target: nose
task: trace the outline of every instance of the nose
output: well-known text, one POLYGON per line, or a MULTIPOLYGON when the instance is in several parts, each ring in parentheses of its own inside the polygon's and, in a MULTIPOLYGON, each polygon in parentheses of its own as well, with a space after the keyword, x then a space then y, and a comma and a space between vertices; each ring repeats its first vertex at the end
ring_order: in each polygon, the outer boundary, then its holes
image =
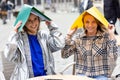
POLYGON ((34 24, 34 20, 31 20, 31 23, 34 24))
POLYGON ((92 23, 89 23, 89 27, 93 26, 92 25, 92 23))
POLYGON ((33 22, 32 21, 32 26, 36 27, 34 26, 37 25, 33 22))

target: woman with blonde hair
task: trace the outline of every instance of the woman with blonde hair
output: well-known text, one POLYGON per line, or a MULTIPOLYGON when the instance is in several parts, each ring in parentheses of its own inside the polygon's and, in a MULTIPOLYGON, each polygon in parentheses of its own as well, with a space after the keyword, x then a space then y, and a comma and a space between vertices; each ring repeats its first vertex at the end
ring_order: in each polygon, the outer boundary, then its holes
POLYGON ((93 7, 89 9, 81 14, 77 19, 71 28, 68 32, 65 39, 65 46, 62 50, 62 56, 63 58, 67 58, 73 54, 74 54, 75 58, 74 56, 75 59, 74 59, 76 63, 75 66, 75 73, 76 75, 85 76, 96 79, 97 80, 108 80, 109 76, 110 78, 111 72, 110 61, 108 60, 112 59, 115 60, 117 56, 117 49, 116 40, 114 34, 114 26, 111 24, 108 25, 108 23, 106 20, 97 9, 98 8, 93 7), (83 26, 84 33, 79 33, 73 38, 72 38, 75 32, 78 28, 83 26))

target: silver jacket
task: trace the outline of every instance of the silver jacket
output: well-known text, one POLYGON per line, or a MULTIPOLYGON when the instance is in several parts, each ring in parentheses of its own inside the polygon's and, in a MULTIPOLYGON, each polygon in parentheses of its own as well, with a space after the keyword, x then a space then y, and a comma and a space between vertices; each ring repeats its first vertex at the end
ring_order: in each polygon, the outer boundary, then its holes
MULTIPOLYGON (((26 58, 25 54, 30 54, 30 51, 28 38, 26 32, 19 32, 17 33, 13 32, 8 39, 8 41, 5 47, 4 53, 5 57, 16 64, 15 68, 11 76, 11 79, 9 80, 25 80, 29 78, 29 72, 26 60, 26 58)), ((38 40, 42 48, 43 56, 44 64, 46 72, 47 70, 47 75, 56 73, 54 71, 54 62, 53 55, 50 53, 52 53, 59 50, 64 47, 64 39, 62 35, 63 34, 56 29, 58 28, 54 26, 54 27, 50 25, 48 28, 49 28, 50 32, 51 33, 40 31, 37 33, 38 39, 38 40)))

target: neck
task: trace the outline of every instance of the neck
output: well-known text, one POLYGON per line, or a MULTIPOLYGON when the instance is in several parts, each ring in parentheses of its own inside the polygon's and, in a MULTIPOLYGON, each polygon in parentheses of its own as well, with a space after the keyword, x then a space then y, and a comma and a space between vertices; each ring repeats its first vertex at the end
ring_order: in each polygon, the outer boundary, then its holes
POLYGON ((98 33, 96 31, 94 32, 87 32, 87 36, 94 36, 98 33))
POLYGON ((28 32, 29 35, 36 35, 38 33, 34 33, 28 32))

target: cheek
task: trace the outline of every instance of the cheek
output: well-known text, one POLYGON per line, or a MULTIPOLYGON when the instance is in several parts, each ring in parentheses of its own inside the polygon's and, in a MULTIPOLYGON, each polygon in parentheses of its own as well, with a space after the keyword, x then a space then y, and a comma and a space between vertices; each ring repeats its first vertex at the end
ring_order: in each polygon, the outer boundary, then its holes
POLYGON ((85 24, 83 25, 84 27, 85 28, 89 27, 89 24, 85 24))
POLYGON ((39 19, 38 21, 36 21, 37 24, 41 24, 40 23, 39 19))
POLYGON ((28 24, 27 22, 25 25, 26 27, 30 25, 28 24))
POLYGON ((26 28, 29 29, 31 25, 29 24, 25 24, 26 28))
POLYGON ((37 24, 39 28, 40 26, 40 22, 38 20, 37 24))
POLYGON ((39 22, 34 23, 38 25, 39 25, 39 22))
POLYGON ((97 30, 97 26, 99 25, 95 24, 94 25, 94 26, 97 30))
POLYGON ((36 22, 35 20, 33 24, 35 24, 39 25, 40 23, 39 19, 38 21, 37 19, 36 22))
POLYGON ((93 24, 89 25, 90 24, 84 24, 83 27, 84 29, 91 28, 89 27, 96 29, 97 29, 98 24, 97 26, 97 24, 93 24))

